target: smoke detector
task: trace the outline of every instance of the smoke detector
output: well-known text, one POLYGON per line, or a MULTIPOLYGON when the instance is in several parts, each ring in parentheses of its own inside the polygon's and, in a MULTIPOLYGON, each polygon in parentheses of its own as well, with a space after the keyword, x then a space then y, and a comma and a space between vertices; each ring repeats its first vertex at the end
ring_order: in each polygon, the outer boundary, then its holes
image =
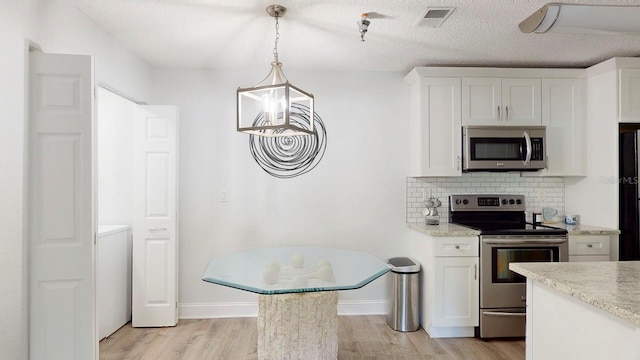
POLYGON ((456 7, 429 7, 423 14, 419 21, 418 20, 417 26, 424 26, 436 28, 440 27, 454 11, 456 7))

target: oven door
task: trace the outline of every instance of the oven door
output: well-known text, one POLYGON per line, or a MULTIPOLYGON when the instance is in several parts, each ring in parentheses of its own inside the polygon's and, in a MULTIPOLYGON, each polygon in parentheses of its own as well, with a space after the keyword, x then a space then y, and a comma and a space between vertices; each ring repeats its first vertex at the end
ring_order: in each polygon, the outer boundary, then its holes
POLYGON ((509 264, 513 262, 568 262, 568 242, 566 236, 561 236, 497 235, 495 236, 481 236, 480 299, 480 308, 485 309, 510 308, 524 307, 526 303, 526 278, 509 270, 509 264))

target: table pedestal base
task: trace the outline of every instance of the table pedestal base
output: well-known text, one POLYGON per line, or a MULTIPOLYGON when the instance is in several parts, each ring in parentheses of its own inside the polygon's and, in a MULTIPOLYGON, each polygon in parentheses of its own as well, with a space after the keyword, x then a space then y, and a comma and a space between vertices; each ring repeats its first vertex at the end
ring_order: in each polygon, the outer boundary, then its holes
POLYGON ((338 351, 338 339, 337 335, 338 325, 337 309, 338 295, 337 291, 328 291, 324 292, 314 292, 271 295, 259 295, 258 324, 258 359, 263 360, 279 359, 304 360, 312 359, 323 360, 336 360, 338 351))

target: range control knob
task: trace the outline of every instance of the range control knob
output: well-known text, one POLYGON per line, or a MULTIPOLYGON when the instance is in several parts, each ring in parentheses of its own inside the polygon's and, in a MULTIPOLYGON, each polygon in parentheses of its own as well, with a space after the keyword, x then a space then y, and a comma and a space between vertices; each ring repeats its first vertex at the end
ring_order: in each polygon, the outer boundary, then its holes
POLYGON ((508 201, 507 199, 502 199, 501 201, 502 205, 507 205, 508 201))
POLYGON ((522 200, 521 199, 517 199, 516 202, 516 204, 520 205, 521 203, 522 205, 522 200))
POLYGON ((458 206, 459 205, 462 203, 462 200, 460 199, 456 199, 455 202, 458 206))
POLYGON ((510 199, 509 202, 510 205, 512 205, 516 202, 515 201, 514 199, 510 199))
POLYGON ((464 205, 466 205, 470 202, 466 199, 464 199, 463 202, 464 205))

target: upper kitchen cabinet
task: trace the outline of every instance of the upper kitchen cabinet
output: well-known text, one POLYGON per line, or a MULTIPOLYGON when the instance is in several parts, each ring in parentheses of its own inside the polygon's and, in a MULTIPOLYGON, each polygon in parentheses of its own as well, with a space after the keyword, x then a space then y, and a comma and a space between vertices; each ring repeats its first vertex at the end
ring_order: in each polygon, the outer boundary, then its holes
POLYGON ((620 107, 619 112, 619 122, 637 123, 640 122, 640 69, 620 69, 619 78, 620 89, 619 92, 620 107))
POLYGON ((404 79, 411 83, 410 97, 410 176, 418 177, 429 176, 461 176, 461 170, 461 78, 420 77, 413 71, 404 79))
POLYGON ((537 78, 482 78, 470 77, 462 79, 462 125, 503 125, 507 126, 530 125, 541 125, 541 80, 537 78))
POLYGON ((542 176, 581 176, 585 175, 584 156, 584 109, 585 83, 584 79, 542 79, 542 123, 546 128, 546 144, 547 168, 537 173, 542 176))

